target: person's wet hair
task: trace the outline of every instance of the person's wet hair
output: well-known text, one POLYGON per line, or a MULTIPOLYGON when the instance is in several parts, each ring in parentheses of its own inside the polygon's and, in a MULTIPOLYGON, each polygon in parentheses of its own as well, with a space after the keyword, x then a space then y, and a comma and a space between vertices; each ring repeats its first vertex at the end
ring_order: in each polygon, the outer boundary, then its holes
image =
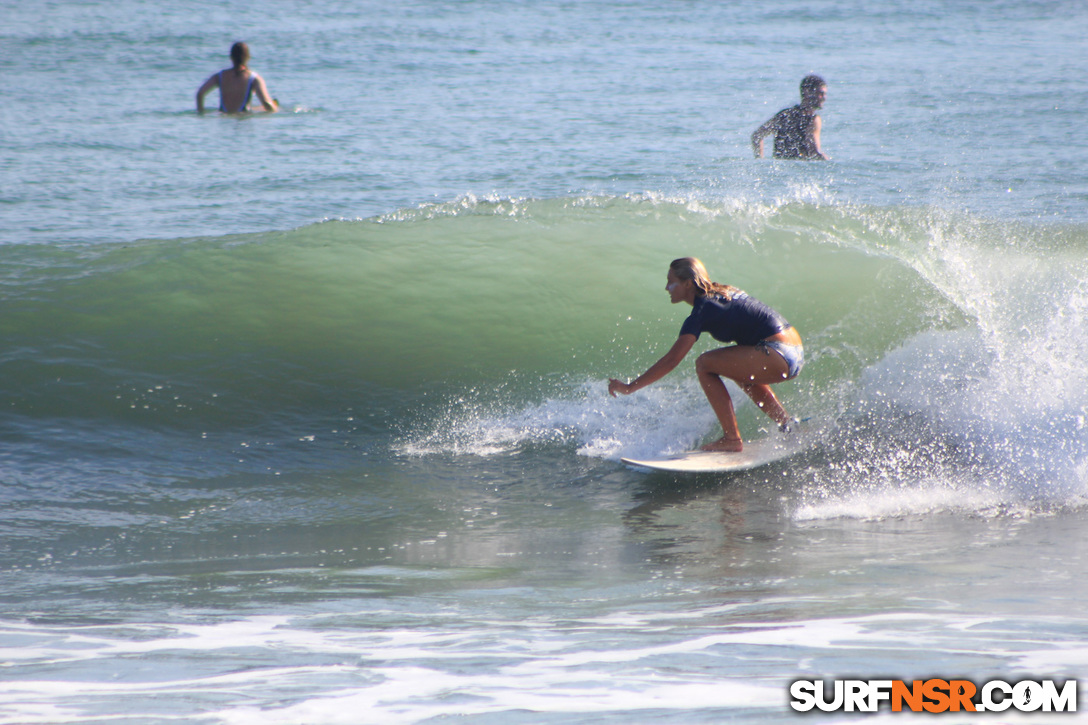
POLYGON ((823 78, 821 76, 814 74, 810 74, 802 79, 800 86, 801 95, 804 96, 819 89, 827 85, 823 78))
POLYGON ((232 45, 230 52, 230 56, 233 64, 236 68, 242 66, 246 65, 250 57, 249 49, 246 43, 242 42, 237 42, 232 45))

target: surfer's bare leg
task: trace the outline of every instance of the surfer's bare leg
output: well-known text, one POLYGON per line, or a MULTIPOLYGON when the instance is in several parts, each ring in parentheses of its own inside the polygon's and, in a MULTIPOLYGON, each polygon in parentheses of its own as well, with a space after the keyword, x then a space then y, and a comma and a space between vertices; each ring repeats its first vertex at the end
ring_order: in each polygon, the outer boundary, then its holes
POLYGON ((721 425, 723 432, 723 437, 702 447, 702 450, 713 451, 738 452, 743 450, 743 444, 739 431, 732 401, 727 389, 720 376, 712 373, 702 371, 697 363, 698 378, 705 394, 721 425))
POLYGON ((784 408, 777 399, 769 385, 740 385, 744 391, 760 409, 779 425, 787 425, 792 422, 790 417, 784 408))
POLYGON ((733 346, 709 351, 701 355, 696 362, 696 371, 701 385, 722 427, 723 438, 703 446, 703 450, 738 452, 744 449, 731 398, 722 378, 729 378, 738 384, 744 391, 767 415, 780 424, 789 422, 789 417, 769 387, 771 383, 783 380, 788 372, 788 366, 780 355, 767 353, 760 348, 749 346, 733 346))

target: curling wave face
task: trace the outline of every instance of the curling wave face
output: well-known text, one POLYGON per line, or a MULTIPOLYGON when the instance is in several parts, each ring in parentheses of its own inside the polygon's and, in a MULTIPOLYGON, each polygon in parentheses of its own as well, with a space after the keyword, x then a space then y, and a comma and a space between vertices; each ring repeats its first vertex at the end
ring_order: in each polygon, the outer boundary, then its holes
MULTIPOLYGON (((147 435, 207 435, 240 430, 293 440, 336 429, 336 442, 407 454, 437 451, 483 453, 557 441, 587 455, 609 458, 682 449, 714 427, 686 364, 640 410, 606 399, 598 381, 642 370, 670 344, 684 315, 662 292, 667 261, 684 254, 702 257, 714 277, 747 290, 781 311, 804 334, 809 365, 782 393, 791 410, 840 432, 843 461, 822 494, 902 473, 905 460, 933 473, 945 464, 1017 476, 1029 460, 1039 471, 1035 486, 1082 486, 1087 434, 1078 362, 1088 355, 1084 324, 1088 227, 1011 227, 923 207, 877 208, 808 200, 765 204, 634 195, 540 199, 462 199, 363 220, 330 221, 284 232, 79 247, 10 246, 3 267, 0 318, 9 347, 2 360, 6 418, 18 429, 114 430, 114 443, 147 435)), ((760 416, 742 410, 742 426, 759 426, 760 416)))

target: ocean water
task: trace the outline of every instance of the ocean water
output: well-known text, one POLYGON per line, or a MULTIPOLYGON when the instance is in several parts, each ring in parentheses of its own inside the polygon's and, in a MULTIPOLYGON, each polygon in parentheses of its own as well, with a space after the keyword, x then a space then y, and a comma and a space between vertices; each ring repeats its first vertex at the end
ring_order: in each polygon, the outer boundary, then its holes
MULTIPOLYGON (((488 2, 57 2, 4 3, 0 45, 0 555, 0 723, 777 723, 854 717, 799 715, 788 706, 791 681, 816 678, 1077 679, 1088 661, 1088 153, 1080 127, 1087 6, 1076 2, 488 2), (689 361, 658 384, 622 400, 607 397, 607 378, 637 376, 669 347, 685 314, 663 292, 667 262, 685 254, 780 310, 804 335, 808 367, 778 395, 817 440, 803 455, 731 476, 675 476, 628 469, 618 459, 684 450, 717 433, 689 361), (821 164, 752 159, 747 137, 766 117, 796 101, 799 78, 812 71, 828 79, 821 164), (242 38, 284 113, 238 118, 195 114, 192 95, 242 38)), ((737 411, 746 437, 768 434, 766 418, 745 404, 737 411)))

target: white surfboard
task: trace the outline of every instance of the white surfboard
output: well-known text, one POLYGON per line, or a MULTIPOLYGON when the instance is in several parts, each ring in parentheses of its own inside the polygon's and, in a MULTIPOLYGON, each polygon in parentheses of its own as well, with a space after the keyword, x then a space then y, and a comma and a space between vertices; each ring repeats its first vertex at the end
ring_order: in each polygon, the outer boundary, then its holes
POLYGON ((745 471, 789 457, 806 449, 811 444, 811 437, 796 431, 787 435, 777 433, 749 442, 745 442, 743 450, 735 453, 723 452, 690 451, 665 458, 653 459, 639 459, 621 458, 622 462, 631 466, 659 471, 686 473, 705 473, 745 471))

